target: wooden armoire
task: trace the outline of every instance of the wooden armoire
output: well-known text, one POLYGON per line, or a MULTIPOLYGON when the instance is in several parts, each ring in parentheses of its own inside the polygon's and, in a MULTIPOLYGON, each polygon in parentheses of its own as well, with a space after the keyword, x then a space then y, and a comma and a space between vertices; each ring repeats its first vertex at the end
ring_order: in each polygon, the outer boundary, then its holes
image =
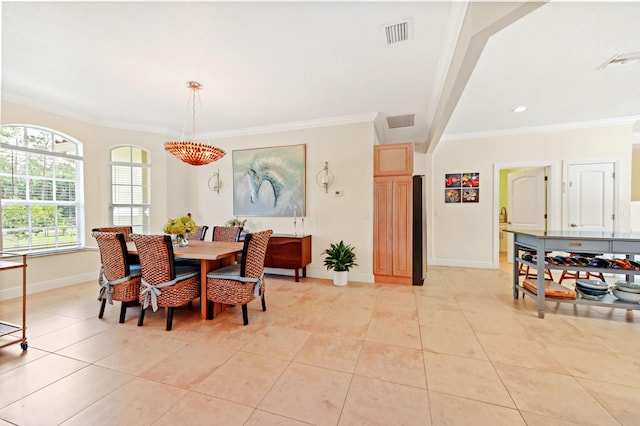
POLYGON ((374 145, 374 275, 376 283, 406 284, 410 286, 413 282, 413 254, 412 245, 413 237, 412 202, 413 144, 409 143, 402 144, 382 145, 374 145))

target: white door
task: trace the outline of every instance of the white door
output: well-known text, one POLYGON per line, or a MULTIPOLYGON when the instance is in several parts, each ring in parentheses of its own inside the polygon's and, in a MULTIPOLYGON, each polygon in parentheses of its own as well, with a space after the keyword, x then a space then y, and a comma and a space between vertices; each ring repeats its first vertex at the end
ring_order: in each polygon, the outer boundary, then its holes
MULTIPOLYGON (((546 230, 547 224, 547 190, 546 186, 547 178, 547 173, 546 168, 536 168, 532 169, 508 174, 507 179, 508 198, 507 203, 508 209, 508 229, 527 230, 546 230)), ((513 255, 513 235, 508 232, 507 253, 507 260, 512 263, 513 255)))
POLYGON ((615 188, 615 165, 612 161, 604 163, 572 164, 567 165, 567 195, 568 199, 565 223, 566 229, 580 231, 590 231, 611 232, 615 231, 615 202, 614 198, 615 188))

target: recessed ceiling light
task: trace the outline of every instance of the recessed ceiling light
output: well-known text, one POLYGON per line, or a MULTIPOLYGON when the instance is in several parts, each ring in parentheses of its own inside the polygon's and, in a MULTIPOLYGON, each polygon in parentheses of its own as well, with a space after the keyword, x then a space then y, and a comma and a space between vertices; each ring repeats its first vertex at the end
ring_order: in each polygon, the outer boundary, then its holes
POLYGON ((518 112, 522 112, 526 110, 527 108, 527 106, 521 105, 516 107, 511 111, 518 113, 518 112))

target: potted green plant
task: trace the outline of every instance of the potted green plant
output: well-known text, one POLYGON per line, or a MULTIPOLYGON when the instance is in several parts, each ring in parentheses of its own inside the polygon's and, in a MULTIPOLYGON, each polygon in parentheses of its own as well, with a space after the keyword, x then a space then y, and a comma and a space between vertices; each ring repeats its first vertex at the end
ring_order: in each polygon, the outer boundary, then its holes
POLYGON ((347 284, 348 278, 348 273, 349 269, 357 265, 356 260, 355 249, 352 245, 346 244, 345 245, 342 239, 339 243, 331 243, 329 248, 328 248, 322 253, 326 255, 324 263, 328 270, 334 270, 333 283, 337 286, 343 286, 347 284))

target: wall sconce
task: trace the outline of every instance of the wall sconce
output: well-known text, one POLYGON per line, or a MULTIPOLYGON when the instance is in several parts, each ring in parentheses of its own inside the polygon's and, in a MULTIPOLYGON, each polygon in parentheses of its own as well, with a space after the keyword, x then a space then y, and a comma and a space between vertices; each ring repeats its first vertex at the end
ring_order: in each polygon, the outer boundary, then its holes
POLYGON ((209 179, 208 184, 209 188, 214 191, 219 195, 219 193, 223 185, 220 175, 219 168, 209 179))
POLYGON ((318 172, 316 176, 316 183, 325 190, 325 193, 328 193, 328 188, 334 182, 334 177, 333 173, 329 170, 328 166, 328 162, 325 161, 323 169, 318 172))

